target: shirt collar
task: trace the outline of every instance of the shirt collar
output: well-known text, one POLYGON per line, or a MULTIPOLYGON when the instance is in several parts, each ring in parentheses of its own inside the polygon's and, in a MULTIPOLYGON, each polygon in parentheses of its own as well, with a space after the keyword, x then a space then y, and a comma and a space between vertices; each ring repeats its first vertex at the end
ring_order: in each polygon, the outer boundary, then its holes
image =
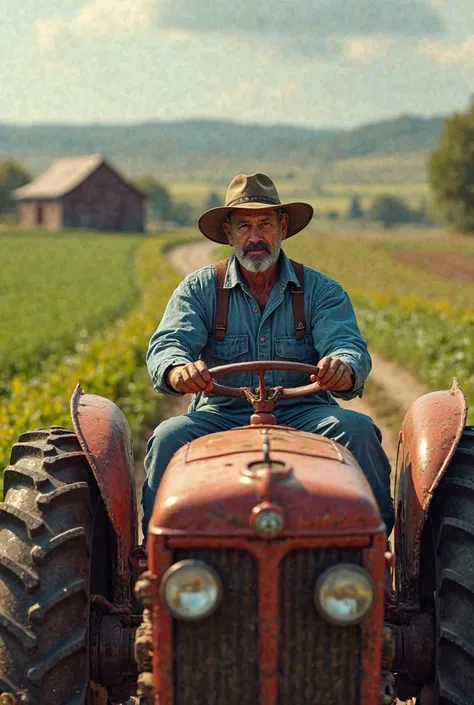
MULTIPOLYGON (((293 267, 290 261, 282 249, 280 255, 280 272, 279 281, 283 292, 289 283, 299 284, 298 280, 293 267)), ((230 259, 228 264, 224 286, 225 289, 229 289, 233 288, 238 284, 245 287, 245 282, 241 274, 240 267, 235 254, 233 254, 230 259)))

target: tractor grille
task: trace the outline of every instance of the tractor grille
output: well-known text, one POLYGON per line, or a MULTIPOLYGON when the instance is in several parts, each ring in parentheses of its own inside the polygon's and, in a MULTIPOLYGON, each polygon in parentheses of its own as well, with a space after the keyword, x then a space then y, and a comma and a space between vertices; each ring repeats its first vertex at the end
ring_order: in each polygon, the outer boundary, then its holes
POLYGON ((225 594, 223 603, 211 617, 201 622, 193 623, 174 620, 174 684, 176 705, 257 705, 259 689, 258 598, 256 561, 246 552, 226 549, 180 549, 174 551, 173 560, 198 559, 215 568, 222 578, 225 594))
MULTIPOLYGON (((174 705, 259 705, 258 563, 247 552, 230 549, 178 549, 173 552, 173 562, 188 559, 202 560, 216 569, 222 578, 225 592, 223 603, 210 618, 196 623, 173 620, 174 658, 174 705)), ((280 566, 280 626, 278 642, 278 705, 359 705, 361 640, 361 626, 343 628, 331 624, 320 617, 313 604, 313 591, 318 576, 329 566, 343 562, 361 563, 361 552, 356 549, 318 549, 294 550, 284 558, 280 566)))
POLYGON ((305 549, 292 551, 283 560, 280 567, 280 616, 278 705, 359 705, 359 678, 361 643, 361 629, 359 625, 350 627, 339 627, 324 620, 315 609, 313 601, 313 592, 317 577, 329 566, 343 562, 361 563, 360 551, 352 549, 305 549))

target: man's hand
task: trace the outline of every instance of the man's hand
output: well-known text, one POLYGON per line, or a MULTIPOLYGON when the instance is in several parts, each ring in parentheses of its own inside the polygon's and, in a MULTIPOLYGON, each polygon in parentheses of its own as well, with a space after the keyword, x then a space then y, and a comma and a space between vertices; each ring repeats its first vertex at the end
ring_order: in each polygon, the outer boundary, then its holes
POLYGON ((179 392, 188 393, 196 393, 204 391, 210 391, 213 385, 213 381, 209 373, 208 367, 202 360, 198 360, 197 362, 171 368, 167 376, 168 385, 179 392))
POLYGON ((310 376, 311 382, 318 382, 322 389, 330 391, 345 391, 351 389, 354 383, 354 374, 350 366, 336 357, 328 356, 320 360, 317 366, 318 372, 310 376))

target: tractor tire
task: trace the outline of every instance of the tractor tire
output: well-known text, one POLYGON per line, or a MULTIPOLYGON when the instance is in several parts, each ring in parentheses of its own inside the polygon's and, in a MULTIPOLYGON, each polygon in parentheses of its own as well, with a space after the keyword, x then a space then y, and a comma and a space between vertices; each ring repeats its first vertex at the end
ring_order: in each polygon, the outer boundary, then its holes
POLYGON ((12 694, 11 702, 20 705, 86 705, 89 701, 89 629, 91 556, 94 518, 100 499, 90 467, 74 432, 58 427, 23 433, 12 449, 10 464, 4 474, 4 502, 0 504, 0 694, 12 694))
POLYGON ((474 427, 466 427, 459 444, 435 494, 429 513, 429 521, 432 532, 432 572, 434 587, 434 610, 436 622, 436 653, 434 701, 437 705, 473 705, 474 701, 474 427))

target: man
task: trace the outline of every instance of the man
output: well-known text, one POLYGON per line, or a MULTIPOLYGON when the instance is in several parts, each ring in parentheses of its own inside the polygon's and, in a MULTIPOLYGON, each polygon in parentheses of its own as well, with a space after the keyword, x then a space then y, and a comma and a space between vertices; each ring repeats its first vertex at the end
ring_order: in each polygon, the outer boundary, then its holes
MULTIPOLYGON (((340 407, 334 397, 350 399, 361 395, 372 364, 366 344, 360 333, 349 297, 336 281, 317 271, 291 262, 281 249, 281 243, 307 226, 313 215, 313 208, 307 203, 281 203, 275 186, 268 176, 257 174, 236 176, 228 187, 225 206, 207 210, 198 221, 201 232, 212 241, 233 245, 234 252, 228 263, 218 297, 215 265, 209 265, 187 276, 173 294, 147 352, 148 371, 157 391, 175 395, 190 393, 194 395, 187 414, 169 419, 160 424, 149 441, 145 461, 146 479, 143 495, 144 518, 143 527, 146 532, 159 482, 173 454, 187 442, 204 435, 248 424, 252 407, 244 400, 208 395, 213 385, 208 369, 219 365, 252 360, 287 360, 306 363, 316 366, 310 381, 319 383, 322 394, 278 401, 275 408, 277 423, 326 436, 349 448, 365 472, 377 500, 389 534, 393 525, 393 504, 390 494, 390 464, 380 444, 380 433, 369 417, 340 407), (300 305, 294 303, 296 290, 300 292, 300 305), (222 298, 225 291, 228 296, 223 314, 222 298)), ((309 383, 307 376, 294 372, 266 372, 267 384, 291 387, 309 383)), ((254 373, 241 373, 216 380, 232 386, 256 386, 254 373)))

